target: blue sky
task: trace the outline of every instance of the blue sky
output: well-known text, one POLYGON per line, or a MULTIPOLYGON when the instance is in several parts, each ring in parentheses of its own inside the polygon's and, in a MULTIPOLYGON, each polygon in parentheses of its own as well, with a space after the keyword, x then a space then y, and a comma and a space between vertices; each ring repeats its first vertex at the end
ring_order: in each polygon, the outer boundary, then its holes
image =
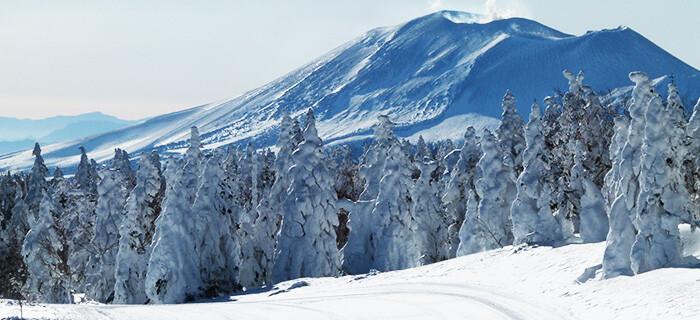
POLYGON ((263 1, 101 1, 23 1, 7 0, 0 3, 0 116, 39 118, 60 114, 65 115, 99 111, 128 119, 135 119, 174 111, 234 96, 264 84, 300 66, 372 28, 397 24, 425 14, 444 9, 530 18, 566 33, 579 35, 591 30, 629 26, 690 65, 700 68, 700 0, 639 1, 625 0, 611 1, 497 0, 486 5, 485 1, 447 0, 263 1))

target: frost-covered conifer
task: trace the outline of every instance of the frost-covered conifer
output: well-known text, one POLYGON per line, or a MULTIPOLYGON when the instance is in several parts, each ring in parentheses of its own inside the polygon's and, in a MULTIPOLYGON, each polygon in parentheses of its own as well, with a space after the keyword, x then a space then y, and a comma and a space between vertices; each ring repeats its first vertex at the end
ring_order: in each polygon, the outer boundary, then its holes
POLYGON ((351 274, 366 273, 371 269, 373 250, 369 237, 371 213, 375 205, 377 195, 379 191, 379 186, 389 149, 395 145, 401 145, 392 132, 394 125, 385 114, 377 117, 378 122, 372 127, 374 131, 374 140, 363 155, 362 164, 359 170, 359 177, 365 181, 364 189, 349 216, 348 226, 350 230, 348 242, 344 249, 344 269, 351 274))
POLYGON ((416 146, 416 157, 415 157, 417 160, 426 161, 434 160, 434 155, 433 157, 432 151, 425 142, 425 141, 422 135, 420 135, 416 146))
POLYGON ((260 181, 259 177, 263 167, 263 158, 255 149, 250 142, 248 143, 244 155, 239 161, 240 167, 236 175, 237 178, 235 182, 237 189, 235 195, 237 208, 233 222, 236 226, 236 237, 241 249, 239 281, 242 286, 248 288, 262 285, 266 276, 261 266, 261 259, 255 255, 260 255, 262 251, 259 243, 259 236, 263 236, 257 232, 255 222, 258 216, 256 209, 262 196, 259 190, 260 181))
POLYGON ((373 254, 372 268, 383 271, 399 270, 414 267, 420 264, 420 252, 416 235, 417 229, 416 218, 411 210, 412 204, 410 190, 411 176, 410 163, 408 158, 399 145, 394 145, 389 149, 376 203, 371 216, 371 232, 370 236, 373 254))
POLYGON ((584 243, 590 243, 604 241, 606 237, 609 227, 605 199, 601 191, 598 187, 588 176, 582 164, 583 144, 578 140, 574 154, 574 167, 571 169, 572 173, 572 182, 577 184, 576 189, 580 189, 582 196, 580 200, 580 220, 579 233, 581 238, 584 243))
POLYGON ((0 261, 4 262, 0 264, 0 296, 11 298, 17 298, 21 297, 21 287, 25 267, 23 261, 21 250, 24 234, 18 234, 19 229, 13 223, 13 209, 18 202, 21 202, 22 192, 20 185, 12 175, 8 172, 0 176, 0 261))
POLYGON ((460 231, 460 243, 457 251, 459 255, 499 248, 513 243, 512 223, 510 217, 510 207, 516 195, 516 187, 512 180, 503 178, 510 175, 509 168, 504 165, 502 154, 492 133, 485 129, 480 140, 481 149, 483 153, 477 165, 479 178, 475 184, 475 195, 469 200, 478 200, 478 205, 468 200, 466 217, 460 231))
POLYGON ((522 153, 526 145, 524 135, 524 127, 525 123, 523 118, 517 111, 515 105, 516 100, 509 90, 503 98, 502 109, 503 107, 502 119, 496 131, 496 135, 498 139, 498 145, 504 153, 505 165, 510 168, 513 173, 512 181, 515 180, 522 170, 522 153))
POLYGON ((535 102, 532 106, 529 121, 525 130, 525 135, 527 146, 523 153, 523 164, 524 168, 516 183, 517 189, 517 196, 512 204, 511 215, 513 227, 514 243, 518 244, 522 243, 551 245, 558 241, 562 240, 562 232, 552 213, 550 205, 551 187, 548 182, 553 180, 547 177, 550 173, 546 160, 544 139, 542 130, 539 105, 535 102))
POLYGON ((332 155, 335 161, 334 170, 336 176, 334 186, 339 199, 347 199, 354 202, 358 200, 363 188, 361 179, 359 177, 359 164, 353 155, 352 151, 348 145, 344 145, 334 149, 332 155))
POLYGON ((102 302, 112 301, 114 297, 115 273, 116 258, 119 247, 119 232, 128 196, 135 183, 133 171, 130 166, 128 155, 125 151, 116 148, 112 167, 103 170, 97 188, 98 197, 95 212, 95 220, 93 236, 90 242, 91 252, 87 263, 86 278, 86 297, 102 302))
POLYGON ((617 195, 617 187, 620 182, 620 173, 621 175, 620 165, 623 159, 622 157, 616 156, 622 151, 627 139, 630 120, 629 116, 623 114, 615 118, 614 134, 611 140, 609 155, 616 155, 612 158, 611 169, 606 175, 604 180, 603 195, 605 196, 607 207, 610 208, 617 195))
POLYGON ((29 300, 50 303, 71 303, 71 278, 68 253, 70 242, 70 238, 66 235, 66 231, 60 221, 60 213, 54 205, 54 201, 50 195, 46 194, 42 197, 37 219, 31 226, 31 230, 27 234, 22 249, 25 265, 27 266, 28 276, 26 283, 26 288, 29 293, 29 300))
POLYGON ((382 115, 377 118, 378 122, 373 126, 374 132, 374 141, 370 147, 364 155, 364 162, 360 169, 360 177, 366 181, 364 190, 360 197, 360 200, 371 200, 376 199, 378 192, 383 169, 389 150, 392 146, 399 144, 393 133, 393 128, 395 124, 389 120, 387 116, 382 115))
POLYGON ((632 222, 636 208, 637 198, 639 194, 639 183, 638 178, 641 170, 642 144, 646 122, 646 114, 648 105, 654 94, 652 83, 648 76, 641 72, 633 72, 628 76, 636 84, 632 92, 632 100, 629 106, 630 120, 626 139, 620 150, 613 161, 613 168, 609 175, 618 179, 612 185, 614 189, 608 191, 614 199, 609 211, 609 217, 610 229, 606 238, 607 242, 603 262, 603 273, 606 278, 632 274, 630 254, 636 235, 636 230, 632 222))
POLYGON ((199 135, 195 126, 191 131, 191 146, 186 152, 186 162, 181 172, 176 180, 167 180, 167 184, 173 186, 166 188, 162 214, 157 218, 153 249, 149 262, 145 285, 146 293, 152 303, 177 303, 195 299, 200 292, 201 280, 199 269, 199 258, 196 251, 194 220, 191 207, 195 199, 202 159, 203 155, 200 146, 199 135))
POLYGON ((581 128, 580 139, 583 142, 581 158, 581 164, 585 170, 588 179, 592 180, 601 189, 604 182, 604 177, 611 167, 611 163, 609 151, 614 128, 613 114, 611 106, 603 106, 598 97, 590 88, 584 85, 584 92, 586 92, 584 109, 585 114, 581 128))
POLYGON ((431 173, 437 168, 436 162, 427 157, 428 163, 417 159, 415 163, 420 171, 420 176, 413 184, 410 195, 413 200, 411 210, 415 219, 417 224, 415 237, 417 240, 422 264, 429 264, 447 259, 447 255, 449 247, 448 235, 447 231, 449 224, 446 218, 440 202, 438 182, 431 177, 431 173))
POLYGON ((17 213, 24 216, 25 223, 23 224, 27 229, 22 231, 27 232, 32 222, 36 219, 39 209, 39 205, 43 197, 48 189, 48 185, 46 181, 46 177, 49 173, 49 169, 45 166, 43 158, 41 154, 41 149, 38 143, 35 143, 33 154, 35 157, 35 162, 28 176, 27 193, 24 199, 27 207, 27 211, 26 214, 17 213))
MULTIPOLYGON (((448 258, 455 258, 460 239, 459 233, 465 218, 464 217, 467 210, 467 203, 469 198, 470 190, 474 190, 474 183, 479 178, 475 176, 477 172, 476 167, 481 155, 481 151, 478 145, 478 138, 476 135, 476 130, 471 126, 467 128, 464 137, 464 144, 461 150, 459 159, 456 165, 451 172, 451 176, 449 181, 446 186, 442 200, 449 223, 448 235, 449 245, 448 258)), ((475 201, 479 201, 475 197, 475 201)))
MULTIPOLYGON (((154 222, 160 214, 165 190, 165 181, 162 176, 160 160, 157 152, 153 150, 152 154, 142 153, 138 171, 136 175, 136 184, 127 201, 124 216, 119 230, 120 238, 118 251, 116 259, 115 282, 114 289, 115 294, 113 302, 121 304, 143 304, 148 300, 144 286, 153 237, 155 230, 154 222)), ((172 161, 168 167, 168 171, 179 172, 176 162, 172 161)))
POLYGON ((97 194, 97 186, 99 178, 95 165, 89 160, 84 147, 80 145, 79 149, 81 153, 81 158, 74 177, 76 185, 79 189, 92 194, 97 194))
POLYGON ((686 183, 687 187, 690 191, 691 206, 696 213, 695 220, 700 220, 700 170, 697 169, 700 168, 700 98, 694 107, 693 112, 686 127, 686 136, 688 140, 688 156, 685 164, 686 172, 686 183))
POLYGON ((672 182, 680 180, 680 163, 672 150, 672 137, 675 132, 674 128, 666 118, 671 115, 664 111, 661 99, 658 94, 652 91, 650 100, 647 107, 643 143, 641 149, 641 168, 639 172, 639 193, 635 209, 634 225, 638 231, 630 252, 631 268, 635 274, 645 272, 663 267, 674 266, 680 261, 682 250, 678 226, 682 222, 688 222, 684 211, 687 198, 683 192, 672 182))
POLYGON ((258 218, 255 222, 255 227, 261 252, 260 263, 262 269, 264 282, 267 283, 271 282, 271 275, 274 262, 274 258, 276 239, 280 226, 282 218, 283 205, 291 179, 288 173, 289 169, 294 164, 292 154, 298 145, 295 139, 294 132, 294 123, 288 112, 284 111, 280 126, 280 134, 276 145, 278 149, 277 155, 274 163, 275 177, 275 181, 268 195, 262 199, 257 209, 258 218))
POLYGON ((289 173, 291 180, 284 206, 284 216, 277 240, 277 251, 273 274, 274 283, 301 277, 314 277, 335 276, 339 274, 341 269, 341 254, 336 246, 336 239, 335 228, 338 224, 337 212, 335 206, 336 196, 332 186, 333 178, 324 163, 325 159, 322 142, 317 133, 311 108, 309 110, 304 131, 304 142, 300 143, 297 149, 292 155, 295 164, 290 168, 289 173))
POLYGON ((200 272, 202 284, 202 294, 206 297, 214 297, 226 293, 231 293, 239 289, 238 278, 240 251, 238 244, 234 242, 231 233, 231 220, 229 216, 229 209, 225 198, 227 189, 223 164, 223 155, 221 149, 216 149, 206 162, 200 181, 197 195, 192 208, 195 218, 195 229, 197 254, 199 254, 200 272))

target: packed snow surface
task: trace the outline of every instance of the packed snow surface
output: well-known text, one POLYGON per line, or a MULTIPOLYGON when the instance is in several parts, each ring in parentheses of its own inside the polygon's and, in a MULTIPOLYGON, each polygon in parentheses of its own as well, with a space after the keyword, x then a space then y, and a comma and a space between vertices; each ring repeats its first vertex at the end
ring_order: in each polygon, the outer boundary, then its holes
MULTIPOLYGON (((575 244, 559 247, 509 247, 465 256, 426 266, 400 271, 333 278, 308 278, 298 279, 216 300, 176 305, 104 305, 89 303, 70 305, 32 305, 23 307, 26 318, 76 319, 268 319, 291 318, 320 319, 623 319, 688 319, 700 317, 700 304, 694 295, 700 291, 700 268, 669 268, 656 270, 631 277, 623 276, 605 280, 600 279, 600 267, 605 242, 589 244, 575 244)), ((687 253, 698 254, 698 233, 684 228, 682 234, 687 253)), ((19 307, 11 301, 1 301, 0 306, 0 318, 18 315, 19 307)))
MULTIPOLYGON (((319 136, 330 146, 366 139, 378 115, 386 114, 396 123, 396 136, 415 141, 420 133, 428 142, 450 138, 459 138, 470 124, 494 129, 501 112, 501 98, 508 88, 518 100, 519 112, 526 116, 533 98, 542 99, 565 85, 561 78, 562 70, 585 70, 587 84, 596 90, 605 91, 630 85, 628 72, 643 70, 654 78, 674 73, 680 91, 691 96, 700 92, 700 71, 682 62, 629 28, 595 31, 579 36, 568 35, 531 20, 516 17, 484 23, 482 16, 457 11, 440 11, 396 26, 374 29, 286 75, 259 88, 230 99, 156 117, 121 130, 42 147, 47 166, 74 167, 80 159, 76 147, 83 145, 91 158, 101 162, 109 159, 117 147, 133 155, 155 149, 162 153, 183 153, 191 125, 200 129, 205 150, 229 144, 255 143, 256 148, 272 146, 276 140, 283 111, 287 111, 294 117, 302 116, 309 107, 316 112, 319 136)), ((0 169, 28 169, 33 162, 31 152, 23 151, 0 156, 0 169)))

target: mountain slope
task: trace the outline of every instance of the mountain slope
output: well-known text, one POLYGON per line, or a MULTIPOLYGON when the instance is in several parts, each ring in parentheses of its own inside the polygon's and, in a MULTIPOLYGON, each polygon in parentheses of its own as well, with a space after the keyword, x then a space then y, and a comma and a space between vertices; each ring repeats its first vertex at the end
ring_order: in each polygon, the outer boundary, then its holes
MULTIPOLYGON (((90 156, 102 161, 112 156, 113 148, 118 147, 133 153, 154 148, 164 152, 183 152, 190 126, 198 125, 206 148, 252 141, 257 147, 273 145, 277 135, 276 129, 284 109, 299 117, 308 107, 313 107, 317 115, 319 133, 328 144, 335 144, 361 140, 371 135, 371 126, 379 114, 388 114, 397 124, 396 135, 416 139, 419 133, 432 139, 459 138, 467 126, 495 127, 501 112, 500 101, 507 88, 521 100, 519 106, 524 115, 532 99, 552 95, 556 86, 565 91, 567 85, 561 74, 562 69, 586 71, 586 84, 599 91, 631 85, 627 75, 630 71, 643 70, 655 78, 674 73, 681 92, 695 98, 700 92, 700 72, 679 60, 628 28, 590 32, 581 36, 567 35, 531 20, 515 18, 476 24, 479 16, 462 12, 444 11, 418 18, 398 26, 372 30, 308 64, 260 88, 223 102, 210 104, 154 118, 130 127, 112 132, 43 148, 48 165, 72 166, 78 162, 77 147, 84 144, 90 156)), ((32 162, 30 152, 20 152, 0 157, 0 168, 27 168, 32 162)))
POLYGON ((71 140, 119 129, 135 124, 138 121, 132 121, 119 119, 113 116, 103 114, 99 112, 95 112, 73 116, 59 116, 36 120, 30 119, 20 119, 5 117, 0 117, 0 154, 33 148, 35 142, 38 141, 43 144, 47 144, 71 140))

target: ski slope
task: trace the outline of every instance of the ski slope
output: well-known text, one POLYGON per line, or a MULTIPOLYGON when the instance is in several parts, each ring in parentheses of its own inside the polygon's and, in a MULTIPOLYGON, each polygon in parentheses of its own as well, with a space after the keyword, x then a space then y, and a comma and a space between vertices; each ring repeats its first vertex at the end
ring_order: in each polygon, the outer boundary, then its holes
MULTIPOLYGON (((628 72, 642 70, 655 79, 674 73, 680 92, 694 102, 700 94, 700 71, 684 63, 631 29, 624 27, 610 30, 592 31, 580 36, 569 35, 524 18, 513 18, 481 23, 478 15, 453 11, 441 11, 394 26, 374 29, 307 64, 259 88, 230 99, 156 117, 126 128, 73 141, 45 146, 42 152, 48 166, 61 166, 68 171, 79 162, 78 146, 85 146, 89 157, 101 162, 112 158, 114 148, 122 148, 135 157, 142 151, 157 150, 163 154, 184 152, 190 127, 198 126, 206 149, 233 144, 253 143, 257 148, 275 145, 283 110, 297 117, 303 115, 308 108, 314 108, 320 137, 329 145, 355 143, 372 135, 371 127, 379 114, 387 114, 396 124, 396 136, 415 140, 420 133, 429 140, 460 139, 468 126, 495 128, 501 113, 501 100, 507 88, 519 99, 518 107, 525 116, 534 98, 541 100, 546 96, 555 94, 555 87, 565 92, 568 86, 561 73, 565 69, 586 72, 585 84, 602 92, 631 85, 628 72)), ((34 163, 30 150, 0 156, 0 169, 20 170, 29 168, 34 163)), ((659 92, 664 92, 667 81, 658 84, 659 92)))
MULTIPOLYGON (((407 270, 337 278, 299 279, 217 300, 177 305, 148 305, 134 306, 85 303, 70 305, 39 305, 25 306, 25 316, 31 318, 76 319, 277 319, 283 318, 326 319, 615 319, 700 319, 700 300, 695 296, 700 290, 700 271, 697 267, 697 259, 688 258, 695 268, 675 268, 661 269, 631 277, 624 277, 602 280, 596 271, 602 260, 605 243, 588 244, 574 244, 556 248, 546 247, 511 247, 465 256, 435 264, 407 270)), ((682 233, 686 254, 700 257, 700 233, 683 228, 682 233)), ((7 300, 0 303, 0 317, 16 316, 20 310, 16 304, 7 300)))

